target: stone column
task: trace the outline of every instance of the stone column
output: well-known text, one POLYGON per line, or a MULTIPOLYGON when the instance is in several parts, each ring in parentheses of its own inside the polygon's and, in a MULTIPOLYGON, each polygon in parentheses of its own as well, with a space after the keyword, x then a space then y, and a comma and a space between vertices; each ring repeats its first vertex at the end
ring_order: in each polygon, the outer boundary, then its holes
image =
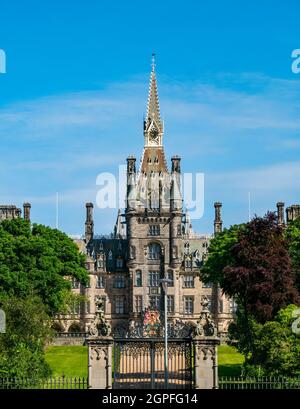
POLYGON ((87 339, 88 351, 88 380, 90 389, 112 389, 112 351, 113 339, 110 337, 92 337, 87 339))
POLYGON ((195 389, 218 389, 218 368, 217 347, 220 343, 219 337, 214 336, 210 337, 204 336, 196 336, 193 340, 194 348, 194 352, 195 384, 195 389))

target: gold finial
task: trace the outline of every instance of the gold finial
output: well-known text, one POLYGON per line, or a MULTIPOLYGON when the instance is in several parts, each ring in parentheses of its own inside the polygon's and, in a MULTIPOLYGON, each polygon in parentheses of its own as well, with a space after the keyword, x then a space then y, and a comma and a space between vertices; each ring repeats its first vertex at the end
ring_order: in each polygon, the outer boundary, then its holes
POLYGON ((151 64, 153 73, 155 70, 155 65, 156 67, 155 60, 155 56, 156 56, 154 52, 152 54, 152 63, 151 64))

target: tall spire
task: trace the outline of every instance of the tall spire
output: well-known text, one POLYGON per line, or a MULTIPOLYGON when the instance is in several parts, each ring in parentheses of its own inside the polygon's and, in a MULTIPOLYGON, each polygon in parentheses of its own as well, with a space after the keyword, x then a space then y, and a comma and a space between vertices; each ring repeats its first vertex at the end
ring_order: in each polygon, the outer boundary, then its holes
POLYGON ((149 94, 148 98, 147 111, 145 123, 145 132, 153 132, 153 134, 156 130, 158 134, 162 134, 163 130, 163 124, 160 115, 159 101, 158 96, 157 83, 155 69, 156 64, 155 63, 155 55, 153 52, 152 57, 152 65, 151 63, 152 68, 150 78, 149 94))

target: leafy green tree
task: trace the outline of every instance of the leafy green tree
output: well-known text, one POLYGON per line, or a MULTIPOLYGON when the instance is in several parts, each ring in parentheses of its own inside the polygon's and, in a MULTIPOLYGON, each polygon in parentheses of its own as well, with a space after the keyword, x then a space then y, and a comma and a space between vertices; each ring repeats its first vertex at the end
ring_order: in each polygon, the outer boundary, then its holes
POLYGON ((261 324, 256 323, 252 328, 254 347, 253 352, 248 354, 244 367, 244 373, 248 375, 265 376, 286 376, 288 377, 300 375, 300 336, 296 334, 292 331, 292 324, 293 320, 292 315, 293 310, 299 308, 295 305, 291 305, 286 308, 279 311, 274 320, 261 324))
POLYGON ((50 320, 45 310, 45 306, 38 297, 22 299, 14 296, 10 297, 3 297, 0 305, 6 314, 6 332, 0 334, 0 377, 4 378, 8 377, 37 379, 46 377, 50 375, 51 371, 49 366, 45 360, 44 349, 44 345, 50 338, 52 334, 50 327, 50 320))
POLYGON ((66 304, 71 290, 71 282, 67 278, 74 277, 83 283, 87 283, 87 272, 84 267, 85 259, 84 255, 79 253, 77 246, 67 235, 55 229, 35 224, 31 227, 28 221, 20 219, 4 220, 0 225, 0 301, 2 295, 15 296, 21 298, 25 298, 29 296, 39 296, 44 304, 47 312, 51 315, 63 312, 66 308, 66 304))
POLYGON ((290 222, 286 230, 285 231, 285 235, 287 239, 289 251, 292 261, 292 265, 296 275, 296 283, 299 293, 300 291, 300 217, 299 217, 294 221, 290 222))
POLYGON ((204 264, 201 269, 200 273, 201 275, 201 279, 205 282, 211 282, 219 284, 222 289, 222 287, 224 278, 223 271, 226 266, 230 265, 234 265, 234 260, 233 256, 231 252, 232 247, 238 242, 238 233, 246 227, 243 223, 239 225, 234 225, 227 229, 226 228, 221 232, 216 235, 211 241, 208 250, 208 254, 204 264))

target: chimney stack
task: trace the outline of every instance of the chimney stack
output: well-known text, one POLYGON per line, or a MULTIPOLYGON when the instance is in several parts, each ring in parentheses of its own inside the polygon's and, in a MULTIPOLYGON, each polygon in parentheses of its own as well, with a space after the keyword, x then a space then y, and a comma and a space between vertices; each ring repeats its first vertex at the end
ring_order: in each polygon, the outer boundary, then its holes
POLYGON ((220 202, 216 202, 214 203, 215 211, 214 230, 214 233, 215 235, 222 232, 222 225, 223 223, 221 217, 221 213, 222 203, 220 202))
POLYGON ((23 204, 23 216, 24 220, 26 220, 30 222, 30 214, 31 204, 26 202, 26 203, 23 204))
POLYGON ((277 211, 278 225, 283 226, 285 224, 284 215, 284 202, 278 202, 277 205, 277 211))
POLYGON ((94 230, 93 213, 93 203, 86 203, 86 213, 85 232, 85 239, 87 243, 91 240, 93 239, 94 230))

